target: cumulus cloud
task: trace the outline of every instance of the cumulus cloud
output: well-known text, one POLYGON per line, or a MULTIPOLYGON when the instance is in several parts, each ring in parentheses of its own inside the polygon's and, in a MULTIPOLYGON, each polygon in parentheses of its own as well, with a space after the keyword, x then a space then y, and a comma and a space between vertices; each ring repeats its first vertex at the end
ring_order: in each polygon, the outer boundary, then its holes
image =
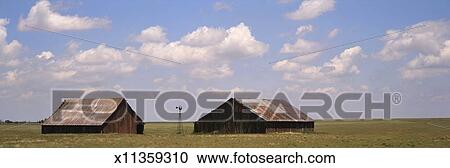
POLYGON ((17 70, 11 70, 13 71, 8 71, 4 73, 2 73, 2 80, 0 81, 0 85, 14 85, 18 83, 19 81, 17 70))
POLYGON ((340 29, 336 28, 332 30, 328 33, 328 37, 330 38, 332 38, 336 37, 339 32, 339 30, 340 29))
POLYGON ((392 34, 383 39, 384 45, 382 49, 377 53, 376 57, 383 61, 391 61, 403 59, 409 56, 413 57, 401 70, 401 76, 405 79, 419 79, 450 74, 450 21, 439 20, 437 21, 424 21, 405 28, 412 30, 400 33, 392 33, 394 32, 398 32, 398 30, 388 30, 387 33, 392 34))
POLYGON ((290 54, 301 55, 301 56, 296 57, 290 61, 301 63, 305 63, 310 61, 317 57, 321 53, 316 53, 305 55, 302 54, 304 54, 317 50, 320 48, 320 44, 318 42, 306 40, 301 38, 299 38, 294 44, 284 43, 282 49, 281 47, 280 53, 285 54, 290 54))
POLYGON ((127 75, 135 71, 137 67, 137 63, 132 59, 128 59, 127 53, 101 45, 84 51, 81 51, 75 54, 62 57, 55 57, 53 53, 49 51, 45 51, 36 56, 39 60, 53 60, 45 64, 41 64, 40 61, 36 62, 29 60, 24 65, 17 69, 17 73, 21 80, 28 84, 35 83, 39 83, 43 85, 51 85, 49 86, 61 85, 80 86, 103 82, 114 79, 118 77, 127 75))
POLYGON ((320 46, 319 43, 313 41, 309 41, 304 39, 300 39, 300 37, 294 44, 290 44, 286 43, 284 44, 280 51, 282 53, 306 53, 312 51, 316 49, 320 46))
POLYGON ((48 51, 44 51, 39 54, 35 56, 38 57, 36 58, 43 60, 49 60, 53 58, 54 56, 54 54, 52 52, 48 51))
POLYGON ((447 40, 444 45, 436 55, 424 55, 420 54, 419 56, 408 62, 408 64, 403 68, 402 73, 402 77, 406 79, 416 79, 425 78, 443 75, 450 75, 450 40, 447 40))
POLYGON ((167 41, 166 37, 166 33, 164 31, 162 27, 158 26, 151 26, 153 27, 149 27, 141 31, 141 33, 137 36, 135 38, 137 41, 142 42, 165 42, 167 41))
POLYGON ((326 12, 333 10, 335 5, 335 1, 333 0, 304 0, 302 2, 297 10, 286 14, 286 17, 293 20, 304 20, 316 18, 326 12))
POLYGON ((7 30, 6 25, 10 24, 9 23, 9 20, 1 17, 0 22, 0 66, 5 66, 12 67, 17 66, 20 62, 20 60, 16 57, 19 55, 23 48, 21 43, 16 40, 14 40, 9 43, 6 40, 7 34, 7 30))
POLYGON ((304 25, 306 26, 301 26, 297 28, 296 33, 296 35, 301 36, 305 34, 313 31, 313 26, 311 25, 304 25))
MULTIPOLYGON (((267 51, 268 45, 256 40, 252 35, 249 27, 247 27, 243 22, 238 25, 225 30, 220 28, 213 28, 201 27, 185 36, 180 40, 167 43, 161 43, 147 42, 142 44, 139 50, 148 55, 173 60, 187 64, 212 62, 219 59, 226 60, 234 58, 255 57, 262 56, 267 51)), ((153 59, 150 57, 148 58, 154 61, 159 61, 153 59)))
POLYGON ((100 45, 95 48, 90 49, 82 52, 75 56, 75 60, 81 63, 101 63, 115 61, 121 61, 122 59, 122 52, 118 50, 104 46, 105 45, 100 45))
POLYGON ((204 46, 215 45, 221 42, 225 39, 227 35, 226 31, 220 28, 209 28, 205 26, 203 26, 188 34, 181 38, 181 43, 186 45, 193 46, 204 46))
MULTIPOLYGON (((190 75, 197 78, 206 79, 206 74, 221 77, 231 76, 233 72, 229 66, 229 63, 233 60, 243 58, 252 58, 262 56, 268 49, 268 45, 255 39, 250 30, 250 28, 243 23, 237 25, 227 29, 208 27, 203 26, 183 36, 178 41, 166 42, 143 42, 138 50, 146 55, 177 61, 189 66, 193 66, 190 75), (217 65, 216 61, 219 61, 223 64, 217 65), (214 65, 217 67, 212 67, 209 65, 214 65)), ((153 63, 167 65, 160 61, 152 58, 153 57, 142 57, 147 58, 153 62, 153 63)), ((212 79, 216 77, 208 77, 212 79)))
POLYGON ((21 59, 21 65, 12 70, 8 70, 0 74, 0 91, 4 97, 14 97, 19 98, 25 95, 30 95, 29 92, 33 92, 32 96, 45 94, 52 88, 79 88, 104 86, 110 83, 116 84, 116 80, 122 77, 126 77, 135 71, 139 63, 137 60, 131 59, 129 54, 124 51, 117 50, 101 45, 96 47, 75 53, 67 53, 56 56, 50 51, 45 51, 38 55, 33 59, 25 58, 21 59))
POLYGON ((43 0, 37 2, 30 10, 26 18, 21 18, 18 26, 19 30, 23 31, 30 30, 29 26, 41 27, 55 31, 83 30, 100 28, 104 28, 109 26, 111 22, 110 20, 103 18, 97 18, 85 17, 87 16, 82 17, 77 15, 63 15, 53 10, 52 4, 48 0, 43 0))
MULTIPOLYGON (((127 47, 126 51, 122 51, 103 45, 99 45, 93 48, 79 49, 79 43, 69 42, 65 53, 54 53, 51 51, 43 51, 33 57, 36 59, 20 59, 23 63, 15 69, 0 73, 0 89, 2 95, 17 97, 30 91, 37 94, 47 92, 51 87, 62 88, 77 88, 103 86, 109 83, 116 84, 116 80, 122 77, 129 77, 141 64, 152 63, 157 64, 159 63, 149 58, 150 62, 145 62, 148 57, 127 52, 125 52, 131 50, 142 52, 149 55, 167 58, 178 58, 184 62, 182 72, 194 78, 201 79, 217 79, 232 76, 234 72, 231 65, 232 61, 236 59, 259 57, 267 51, 268 46, 262 42, 258 41, 251 35, 250 28, 242 23, 227 29, 206 27, 201 27, 194 31, 183 36, 177 41, 170 42, 159 40, 143 40, 142 45, 138 48, 127 47), (19 88, 30 88, 26 90, 22 90, 19 88), (203 56, 199 59, 198 55, 203 56)), ((0 35, 6 38, 6 31, 1 27, 0 35)), ((173 88, 180 88, 179 84, 173 84, 173 88)), ((162 37, 158 39, 166 39, 164 34, 162 37)), ((153 82, 160 82, 159 78, 153 82)), ((7 44, 3 39, 2 44, 7 44)))
POLYGON ((384 47, 380 50, 376 57, 384 61, 390 61, 397 60, 401 59, 410 54, 418 53, 427 54, 433 54, 438 53, 440 49, 445 41, 450 39, 450 21, 424 21, 411 26, 406 27, 406 29, 412 29, 406 32, 398 33, 394 33, 400 30, 389 30, 385 33, 392 34, 383 39, 384 47))
POLYGON ((299 66, 301 65, 291 66, 292 67, 301 67, 295 71, 293 68, 288 68, 282 69, 278 67, 280 63, 275 64, 272 68, 275 70, 285 72, 283 75, 283 79, 293 81, 309 81, 313 80, 320 81, 329 81, 346 76, 355 74, 359 74, 360 72, 355 62, 359 58, 362 53, 362 48, 358 46, 344 50, 340 55, 336 56, 329 61, 320 66, 309 66, 305 65, 299 66))
POLYGON ((281 60, 283 61, 276 62, 272 67, 274 70, 279 71, 294 71, 299 69, 300 67, 300 65, 298 63, 292 62, 288 60, 281 60))

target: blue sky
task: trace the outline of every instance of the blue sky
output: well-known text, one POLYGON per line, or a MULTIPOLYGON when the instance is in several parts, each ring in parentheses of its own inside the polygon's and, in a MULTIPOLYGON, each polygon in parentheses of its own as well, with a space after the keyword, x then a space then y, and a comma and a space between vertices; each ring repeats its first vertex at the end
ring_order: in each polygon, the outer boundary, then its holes
MULTIPOLYGON (((269 97, 276 91, 283 91, 289 94, 292 101, 297 104, 301 93, 307 91, 321 91, 335 95, 342 92, 355 91, 373 92, 379 99, 383 92, 401 92, 404 98, 403 103, 395 107, 392 116, 400 118, 421 117, 450 117, 449 105, 450 101, 450 55, 450 22, 449 1, 441 0, 428 1, 422 0, 411 1, 403 0, 390 1, 324 0, 305 0, 192 1, 188 3, 184 1, 103 1, 99 0, 85 1, 0 1, 0 20, 5 36, 0 36, 0 105, 0 119, 27 120, 38 120, 50 115, 50 92, 52 88, 184 90, 196 93, 202 90, 258 90, 264 92, 264 96, 269 97), (106 47, 75 40, 46 32, 27 29, 24 24, 36 26, 120 47, 127 48, 153 56, 180 61, 183 65, 176 66, 164 64, 148 57, 135 55, 106 47), (312 55, 273 64, 269 62, 311 51, 395 30, 400 30, 425 23, 425 27, 383 38, 335 49, 312 55)), ((350 103, 349 108, 361 108, 350 103)))

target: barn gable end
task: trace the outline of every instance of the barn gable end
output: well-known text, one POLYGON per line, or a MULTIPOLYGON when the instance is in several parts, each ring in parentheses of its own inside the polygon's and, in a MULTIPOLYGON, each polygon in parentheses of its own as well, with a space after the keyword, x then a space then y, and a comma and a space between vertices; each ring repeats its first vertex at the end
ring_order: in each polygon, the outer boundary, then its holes
POLYGON ((42 134, 53 133, 138 133, 142 134, 144 124, 141 118, 137 115, 123 98, 114 98, 110 99, 71 99, 65 100, 55 112, 50 117, 46 119, 42 125, 42 134))
POLYGON ((204 116, 194 123, 194 132, 201 133, 199 132, 234 133, 255 133, 278 132, 283 132, 287 131, 292 132, 308 132, 313 130, 314 126, 314 121, 306 115, 286 101, 282 100, 256 99, 252 99, 244 101, 237 99, 231 98, 221 105, 204 116))

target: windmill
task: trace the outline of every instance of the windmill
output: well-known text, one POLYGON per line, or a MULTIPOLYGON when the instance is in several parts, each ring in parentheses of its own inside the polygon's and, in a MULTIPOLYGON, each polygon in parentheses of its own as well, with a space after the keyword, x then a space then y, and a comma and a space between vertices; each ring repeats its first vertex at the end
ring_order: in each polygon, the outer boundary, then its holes
POLYGON ((183 128, 181 117, 181 112, 183 107, 180 105, 175 108, 178 110, 178 121, 177 130, 177 134, 181 134, 184 133, 183 128))

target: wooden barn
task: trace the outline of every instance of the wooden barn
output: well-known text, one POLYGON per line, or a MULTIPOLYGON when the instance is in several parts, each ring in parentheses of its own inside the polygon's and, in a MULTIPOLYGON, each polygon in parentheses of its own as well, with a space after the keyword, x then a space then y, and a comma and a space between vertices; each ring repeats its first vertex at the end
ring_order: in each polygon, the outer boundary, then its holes
POLYGON ((64 100, 57 110, 48 118, 42 123, 42 134, 55 133, 117 133, 142 134, 144 129, 144 124, 141 118, 137 115, 124 98, 113 98, 111 99, 70 99, 64 100))
POLYGON ((237 99, 231 98, 214 110, 202 117, 196 122, 194 124, 194 133, 256 133, 279 132, 310 132, 314 130, 314 121, 306 115, 286 101, 282 100, 256 99, 245 99, 245 101, 237 99))

